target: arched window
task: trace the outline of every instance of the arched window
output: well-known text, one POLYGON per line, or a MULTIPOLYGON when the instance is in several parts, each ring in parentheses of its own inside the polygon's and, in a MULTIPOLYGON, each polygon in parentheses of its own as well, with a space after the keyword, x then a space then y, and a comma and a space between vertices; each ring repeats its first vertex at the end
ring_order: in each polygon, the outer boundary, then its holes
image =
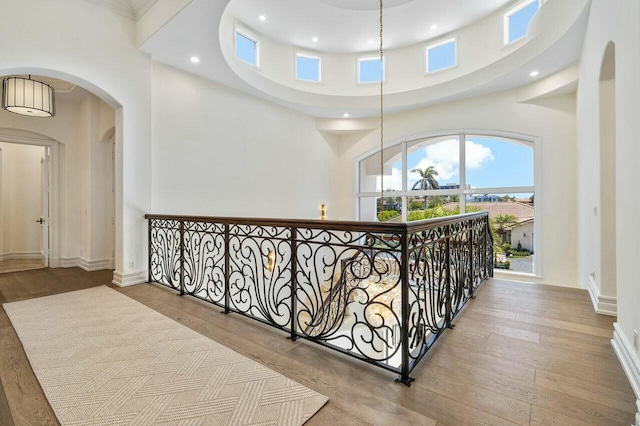
POLYGON ((484 210, 488 211, 494 230, 494 237, 497 241, 496 258, 498 267, 522 273, 539 273, 539 269, 534 264, 534 254, 536 250, 535 234, 540 232, 535 220, 534 140, 521 137, 512 137, 506 134, 455 133, 416 138, 388 146, 384 152, 384 213, 380 199, 381 180, 380 175, 380 151, 371 153, 360 159, 358 170, 358 209, 360 221, 412 221, 484 210))

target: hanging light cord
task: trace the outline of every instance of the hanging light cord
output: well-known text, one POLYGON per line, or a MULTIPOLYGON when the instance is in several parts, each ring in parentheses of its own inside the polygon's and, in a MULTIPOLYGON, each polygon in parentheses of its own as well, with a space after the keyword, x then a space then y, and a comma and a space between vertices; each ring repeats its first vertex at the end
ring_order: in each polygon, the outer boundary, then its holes
POLYGON ((384 62, 383 39, 383 0, 380 0, 379 5, 379 25, 380 31, 379 35, 380 41, 379 49, 381 69, 380 92, 380 164, 381 168, 380 175, 381 179, 380 183, 381 187, 381 203, 380 216, 379 220, 382 221, 384 217, 383 213, 384 213, 384 162, 384 111, 383 89, 384 77, 384 62))

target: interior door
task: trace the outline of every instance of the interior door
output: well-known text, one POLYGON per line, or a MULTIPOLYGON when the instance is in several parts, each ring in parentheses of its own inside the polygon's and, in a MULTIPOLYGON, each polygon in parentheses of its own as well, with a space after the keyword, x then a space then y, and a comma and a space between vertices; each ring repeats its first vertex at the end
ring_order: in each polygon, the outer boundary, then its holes
POLYGON ((42 209, 41 218, 36 222, 40 223, 42 229, 41 250, 42 261, 45 267, 49 267, 49 149, 48 146, 45 150, 45 155, 41 160, 41 187, 42 209))

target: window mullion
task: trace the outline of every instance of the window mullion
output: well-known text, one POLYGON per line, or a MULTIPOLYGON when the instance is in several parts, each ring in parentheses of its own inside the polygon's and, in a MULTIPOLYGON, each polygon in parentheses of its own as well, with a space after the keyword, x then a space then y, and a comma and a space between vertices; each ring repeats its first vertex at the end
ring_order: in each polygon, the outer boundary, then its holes
MULTIPOLYGON (((408 173, 407 150, 407 142, 403 142, 402 145, 402 192, 407 194, 408 188, 408 173)), ((408 198, 406 195, 402 197, 402 221, 407 223, 407 202, 408 198)))
POLYGON ((459 136, 459 160, 460 164, 459 168, 460 172, 459 204, 459 208, 460 213, 466 213, 466 198, 464 194, 464 190, 466 189, 466 136, 463 132, 459 136))

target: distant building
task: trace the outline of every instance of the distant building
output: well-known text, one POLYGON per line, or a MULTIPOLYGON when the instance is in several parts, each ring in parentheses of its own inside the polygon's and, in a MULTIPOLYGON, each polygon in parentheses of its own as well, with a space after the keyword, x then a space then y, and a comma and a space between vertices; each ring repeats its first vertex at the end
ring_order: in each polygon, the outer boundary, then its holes
MULTIPOLYGON (((534 248, 534 221, 535 217, 533 204, 513 201, 508 202, 504 201, 497 201, 498 197, 494 195, 475 197, 473 201, 467 201, 467 206, 472 206, 488 212, 490 218, 494 218, 501 215, 513 215, 518 223, 506 229, 503 238, 504 242, 510 244, 516 249, 519 243, 522 248, 533 252, 534 248), (492 198, 496 201, 475 201, 482 198, 492 198)), ((458 207, 458 203, 448 203, 442 206, 447 209, 454 209, 458 207)))

